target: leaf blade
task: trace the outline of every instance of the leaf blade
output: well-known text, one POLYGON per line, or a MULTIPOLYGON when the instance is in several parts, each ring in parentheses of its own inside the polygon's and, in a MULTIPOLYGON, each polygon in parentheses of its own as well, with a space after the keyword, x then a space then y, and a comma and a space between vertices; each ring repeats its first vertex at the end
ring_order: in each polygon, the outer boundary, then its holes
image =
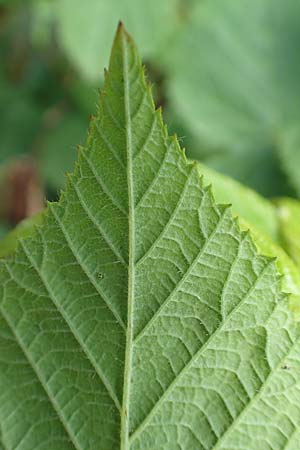
MULTIPOLYGON (((55 404, 51 411, 55 426, 43 429, 43 436, 36 427, 41 410, 36 402, 28 412, 31 436, 22 428, 17 434, 22 440, 22 450, 32 450, 45 442, 53 450, 58 439, 79 450, 96 448, 129 450, 215 448, 229 449, 242 444, 244 417, 266 415, 265 422, 275 433, 250 431, 247 449, 257 448, 257 438, 265 444, 276 442, 282 450, 292 438, 293 430, 284 428, 285 438, 280 435, 280 422, 300 413, 291 396, 297 396, 296 376, 300 361, 294 358, 291 370, 282 372, 281 367, 290 352, 297 353, 299 345, 299 325, 293 323, 285 301, 281 301, 280 284, 274 260, 259 255, 248 233, 241 232, 228 207, 216 204, 210 190, 202 185, 197 164, 188 162, 175 139, 168 136, 159 111, 155 111, 150 89, 146 85, 137 49, 121 26, 115 41, 99 112, 92 122, 86 146, 80 149, 78 162, 60 201, 50 205, 43 224, 30 239, 24 240, 16 253, 0 269, 1 314, 7 318, 16 337, 13 344, 30 355, 30 364, 36 371, 38 384, 20 392, 23 414, 27 399, 44 386, 43 400, 55 404), (260 402, 261 398, 267 404, 271 386, 273 399, 279 411, 275 419, 260 402), (288 394, 279 387, 289 385, 290 378, 294 380, 288 394)), ((21 418, 8 426, 5 420, 7 408, 16 415, 14 397, 9 394, 0 408, 0 421, 5 444, 9 449, 17 448, 11 431, 22 424, 21 418)), ((14 393, 24 371, 3 362, 16 375, 10 380, 0 371, 0 384, 14 393)), ((5 336, 0 342, 3 348, 5 336)))

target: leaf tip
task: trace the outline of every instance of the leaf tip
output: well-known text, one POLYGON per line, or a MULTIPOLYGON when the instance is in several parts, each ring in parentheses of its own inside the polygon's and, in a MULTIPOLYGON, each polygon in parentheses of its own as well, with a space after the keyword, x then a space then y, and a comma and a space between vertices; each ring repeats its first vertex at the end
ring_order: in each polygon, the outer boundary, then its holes
POLYGON ((119 20, 115 37, 115 42, 118 41, 119 38, 124 38, 129 42, 133 43, 133 40, 129 33, 127 31, 122 21, 120 20, 119 20))
POLYGON ((122 21, 123 20, 119 20, 117 29, 117 33, 121 32, 124 28, 124 25, 122 21))

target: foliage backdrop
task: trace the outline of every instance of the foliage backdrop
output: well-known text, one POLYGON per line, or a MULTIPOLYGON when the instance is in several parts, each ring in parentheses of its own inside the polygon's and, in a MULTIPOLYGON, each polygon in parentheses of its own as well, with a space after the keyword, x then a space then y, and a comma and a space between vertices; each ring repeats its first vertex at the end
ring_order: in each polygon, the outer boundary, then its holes
MULTIPOLYGON (((287 195, 297 198, 300 194, 298 170, 300 162, 299 96, 300 92, 300 8, 298 0, 252 0, 227 0, 154 0, 150 2, 137 0, 87 1, 83 3, 79 0, 32 0, 27 2, 17 1, 2 1, 0 8, 1 57, 0 78, 0 164, 5 175, 11 170, 11 161, 29 159, 38 175, 37 188, 50 199, 57 198, 59 190, 64 184, 64 172, 72 169, 77 153, 77 145, 85 141, 90 113, 96 112, 97 91, 103 80, 102 66, 107 66, 110 45, 118 20, 122 19, 139 46, 150 77, 155 84, 155 98, 157 105, 163 105, 165 115, 171 129, 175 129, 189 156, 200 160, 207 165, 233 177, 268 197, 287 195)), ((15 222, 2 206, 2 228, 15 222)), ((6 194, 1 196, 0 202, 5 203, 6 194)), ((31 209, 40 209, 40 205, 34 204, 31 209)))

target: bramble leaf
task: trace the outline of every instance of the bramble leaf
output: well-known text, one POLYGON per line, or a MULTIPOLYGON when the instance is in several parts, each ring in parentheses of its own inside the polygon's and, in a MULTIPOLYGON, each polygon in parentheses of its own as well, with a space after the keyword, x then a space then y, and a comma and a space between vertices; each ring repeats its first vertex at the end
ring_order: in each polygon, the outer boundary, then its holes
POLYGON ((272 257, 276 257, 276 263, 278 271, 282 276, 282 287, 283 291, 291 294, 289 298, 290 302, 290 308, 295 312, 295 318, 299 318, 300 306, 300 275, 299 268, 296 264, 300 252, 297 247, 299 242, 299 232, 297 235, 297 230, 300 226, 299 214, 300 208, 297 201, 289 199, 282 199, 277 201, 277 206, 250 189, 227 176, 219 173, 199 163, 199 171, 204 177, 204 182, 212 184, 213 193, 217 202, 231 203, 233 213, 238 215, 240 225, 243 230, 250 230, 254 242, 260 253, 272 257))
POLYGON ((50 204, 43 223, 31 238, 22 240, 16 253, 1 265, 0 276, 0 425, 2 446, 7 450, 159 450, 296 449, 299 441, 300 396, 299 383, 299 325, 294 322, 282 294, 274 260, 259 255, 248 233, 241 232, 228 207, 216 204, 209 189, 202 186, 197 163, 188 163, 175 138, 169 137, 159 111, 155 111, 150 88, 146 85, 137 50, 121 25, 115 40, 98 112, 92 123, 86 145, 81 149, 74 173, 69 176, 66 191, 58 203, 50 204))

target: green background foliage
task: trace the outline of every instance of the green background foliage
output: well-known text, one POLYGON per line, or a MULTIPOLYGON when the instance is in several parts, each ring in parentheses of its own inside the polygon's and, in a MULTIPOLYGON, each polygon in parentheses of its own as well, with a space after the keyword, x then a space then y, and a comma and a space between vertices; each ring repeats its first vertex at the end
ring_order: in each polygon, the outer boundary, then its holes
POLYGON ((300 64, 299 60, 300 10, 298 0, 289 0, 283 4, 280 0, 229 1, 215 0, 190 1, 168 0, 147 2, 134 0, 102 2, 91 0, 85 2, 66 0, 33 0, 29 2, 2 2, 0 27, 1 37, 0 54, 2 60, 0 78, 1 117, 0 162, 4 163, 15 155, 26 153, 33 154, 39 165, 48 197, 52 197, 62 185, 65 169, 71 169, 76 156, 76 145, 85 139, 89 114, 95 111, 95 90, 103 81, 103 66, 107 65, 110 43, 118 20, 122 19, 138 44, 150 75, 156 84, 156 102, 163 105, 169 124, 179 132, 188 154, 252 187, 267 197, 286 195, 297 197, 300 189, 297 169, 299 165, 299 142, 297 129, 300 116, 300 109, 297 100, 300 93, 300 64))

